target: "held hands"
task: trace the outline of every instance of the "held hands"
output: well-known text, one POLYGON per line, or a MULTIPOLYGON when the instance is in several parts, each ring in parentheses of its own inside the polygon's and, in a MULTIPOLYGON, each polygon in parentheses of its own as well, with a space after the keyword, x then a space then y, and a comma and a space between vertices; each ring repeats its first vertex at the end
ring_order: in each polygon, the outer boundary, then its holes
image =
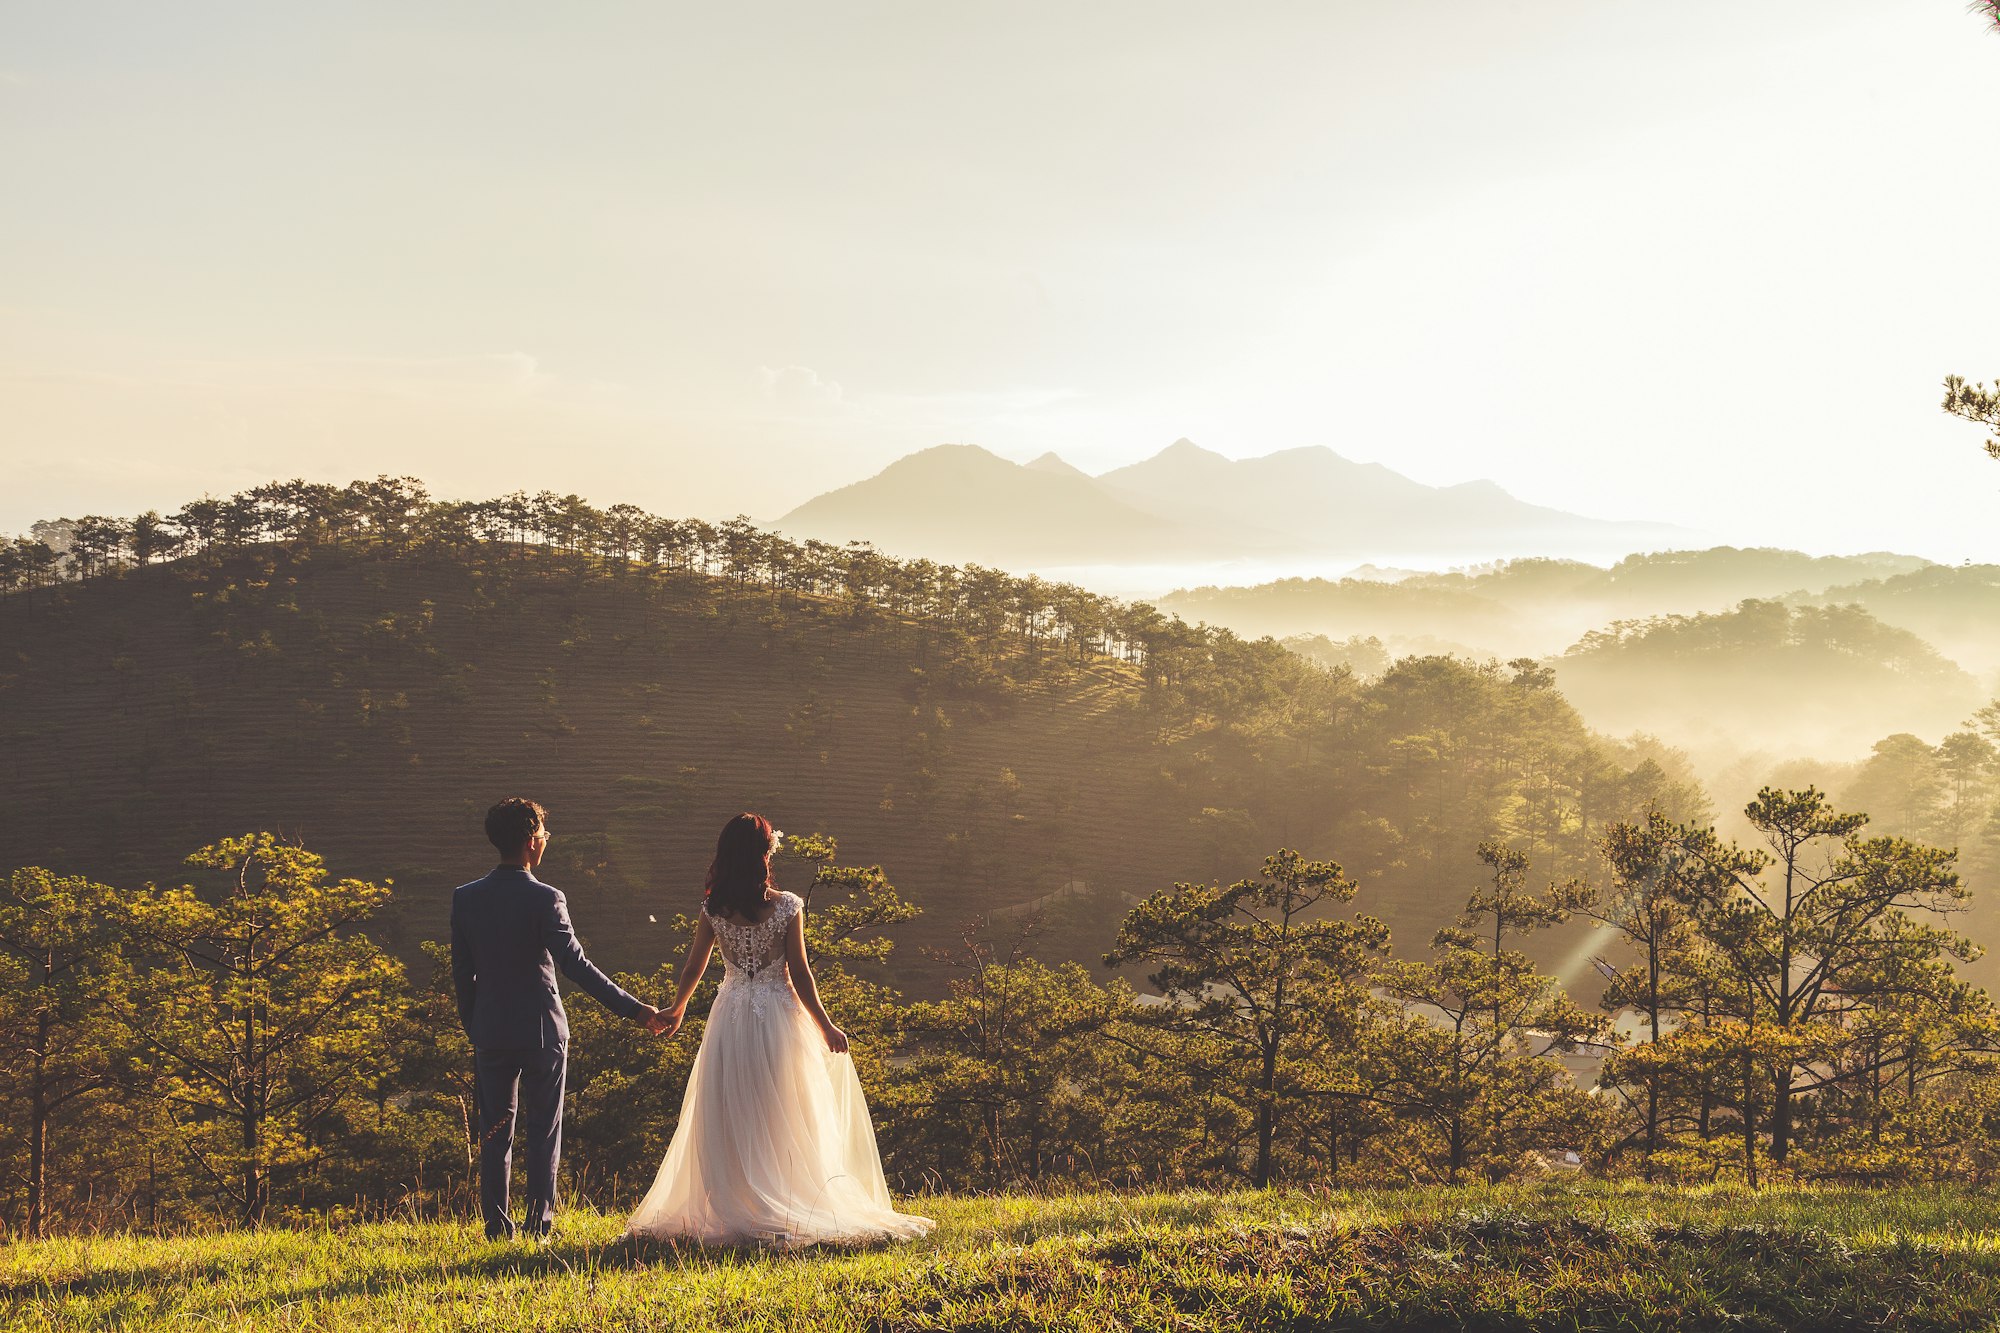
MULTIPOLYGON (((662 1010, 650 1005, 642 1005, 641 1021, 650 1034, 667 1038, 674 1036, 682 1025, 684 1015, 672 1010, 662 1010)), ((829 1021, 822 1026, 822 1034, 831 1053, 838 1054, 848 1053, 850 1048, 847 1036, 839 1027, 829 1021)))

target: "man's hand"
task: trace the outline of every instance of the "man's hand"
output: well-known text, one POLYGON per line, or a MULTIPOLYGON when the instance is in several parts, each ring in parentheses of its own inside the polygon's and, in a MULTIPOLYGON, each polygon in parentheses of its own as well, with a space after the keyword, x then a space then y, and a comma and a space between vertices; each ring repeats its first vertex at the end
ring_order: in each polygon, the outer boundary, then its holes
POLYGON ((660 1010, 654 1009, 644 1020, 649 1033, 656 1036, 672 1037, 680 1026, 682 1019, 681 1015, 671 1010, 660 1010))

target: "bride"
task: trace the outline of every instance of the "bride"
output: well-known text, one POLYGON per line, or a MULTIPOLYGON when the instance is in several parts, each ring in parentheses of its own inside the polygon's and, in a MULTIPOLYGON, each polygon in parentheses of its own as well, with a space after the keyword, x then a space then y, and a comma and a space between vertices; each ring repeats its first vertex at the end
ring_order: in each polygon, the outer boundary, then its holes
POLYGON ((628 1223, 627 1235, 651 1238, 690 1237, 710 1244, 850 1242, 921 1236, 935 1225, 928 1219, 893 1210, 866 1105, 844 1033, 827 1017, 804 953, 803 900, 774 886, 769 867, 779 836, 761 816, 745 813, 730 819, 721 832, 693 942, 679 974, 676 998, 657 1029, 671 1037, 718 944, 725 973, 689 1076, 678 1124, 654 1182, 628 1223))

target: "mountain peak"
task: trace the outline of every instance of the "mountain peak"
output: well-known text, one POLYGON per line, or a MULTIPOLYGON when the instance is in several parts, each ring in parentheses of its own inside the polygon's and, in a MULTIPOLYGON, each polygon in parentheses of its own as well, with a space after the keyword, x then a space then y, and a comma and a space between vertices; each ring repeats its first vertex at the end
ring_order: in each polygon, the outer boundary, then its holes
POLYGON ((1097 563, 1129 557, 1158 558, 1183 546, 1184 537, 1172 522, 1139 509, 1106 492, 1093 479, 1050 453, 1025 466, 974 444, 935 445, 898 459, 873 477, 817 496, 777 520, 776 527, 795 539, 869 540, 886 552, 1015 567, 1045 563, 1097 563))
POLYGON ((1157 495, 1164 491, 1176 493, 1204 487, 1230 471, 1234 465, 1227 457, 1201 447, 1183 437, 1149 458, 1100 474, 1095 480, 1118 493, 1125 493, 1128 499, 1157 495))
POLYGON ((1326 461, 1351 467, 1360 466, 1326 445, 1304 445, 1275 451, 1254 461, 1295 460, 1326 461))
POLYGON ((1024 465, 1028 469, 1062 476, 1079 477, 1087 477, 1087 475, 1052 451, 1048 451, 1024 465))
POLYGON ((1488 479, 1440 487, 1420 483, 1381 463, 1354 461, 1321 444, 1295 447, 1236 461, 1183 437, 1143 460, 1091 477, 1051 451, 1022 464, 973 444, 937 445, 893 463, 874 478, 816 497, 778 521, 786 532, 834 539, 864 536, 895 552, 1020 567, 1145 562, 1170 551, 1176 559, 1313 556, 1376 558, 1412 553, 1485 555, 1512 547, 1558 554, 1587 542, 1656 540, 1652 529, 1590 520, 1519 500, 1488 479))
POLYGON ((1462 495, 1491 497, 1512 500, 1514 497, 1496 482, 1490 479, 1481 478, 1454 484, 1441 489, 1462 495))
POLYGON ((1004 463, 1008 462, 981 445, 971 444, 951 443, 930 446, 903 457, 890 465, 892 468, 921 461, 932 464, 949 460, 1004 463))
POLYGON ((1165 460, 1181 461, 1208 460, 1228 462, 1224 456, 1197 445, 1185 437, 1181 437, 1157 454, 1154 461, 1165 460))

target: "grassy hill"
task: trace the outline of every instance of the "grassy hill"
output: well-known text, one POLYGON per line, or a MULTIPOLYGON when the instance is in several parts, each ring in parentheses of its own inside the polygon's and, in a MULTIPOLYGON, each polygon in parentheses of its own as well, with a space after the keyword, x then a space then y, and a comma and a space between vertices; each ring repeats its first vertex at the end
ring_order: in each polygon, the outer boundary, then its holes
POLYGON ((1712 1192, 1551 1187, 1354 1193, 948 1198, 911 1201, 941 1222, 933 1236, 906 1247, 863 1251, 731 1252, 621 1243, 622 1218, 571 1210, 546 1246, 484 1243, 472 1225, 408 1222, 301 1231, 83 1238, 0 1248, 0 1322, 23 1333, 91 1328, 618 1330, 919 1330, 1019 1328, 1225 1330, 1376 1329, 1987 1329, 2000 1294, 2000 1213, 1989 1196, 1963 1193, 1712 1192))

